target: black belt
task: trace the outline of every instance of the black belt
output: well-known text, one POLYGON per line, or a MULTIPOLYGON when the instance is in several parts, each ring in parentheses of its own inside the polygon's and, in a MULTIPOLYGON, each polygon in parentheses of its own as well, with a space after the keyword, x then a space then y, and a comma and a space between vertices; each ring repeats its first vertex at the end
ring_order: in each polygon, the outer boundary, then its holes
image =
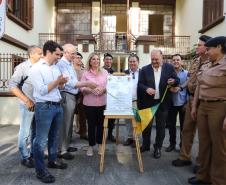
POLYGON ((222 100, 218 99, 216 100, 210 100, 200 99, 201 102, 226 102, 226 100, 222 100))
POLYGON ((62 92, 75 96, 78 94, 74 94, 66 91, 62 91, 62 92))
POLYGON ((47 102, 43 102, 44 104, 53 105, 61 105, 61 103, 59 102, 45 101, 47 102))

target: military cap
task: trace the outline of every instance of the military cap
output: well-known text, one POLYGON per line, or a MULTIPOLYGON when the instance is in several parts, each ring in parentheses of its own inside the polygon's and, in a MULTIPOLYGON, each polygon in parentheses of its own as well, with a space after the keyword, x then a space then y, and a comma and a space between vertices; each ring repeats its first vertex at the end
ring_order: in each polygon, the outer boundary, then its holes
POLYGON ((219 45, 224 45, 226 42, 226 37, 222 36, 220 36, 212 38, 205 43, 205 46, 208 47, 217 47, 219 45))
POLYGON ((83 58, 83 57, 81 53, 77 52, 76 55, 80 56, 81 58, 82 60, 83 58))
POLYGON ((199 37, 199 41, 200 40, 206 43, 208 40, 212 38, 212 37, 206 35, 202 35, 199 37))
POLYGON ((104 59, 107 57, 111 57, 113 60, 113 56, 111 54, 107 53, 104 54, 104 59))

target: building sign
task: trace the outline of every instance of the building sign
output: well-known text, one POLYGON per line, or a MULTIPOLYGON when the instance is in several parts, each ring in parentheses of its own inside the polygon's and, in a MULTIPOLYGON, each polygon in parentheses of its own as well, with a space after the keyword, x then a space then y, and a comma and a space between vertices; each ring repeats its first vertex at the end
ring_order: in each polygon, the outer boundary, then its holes
POLYGON ((0 39, 4 34, 5 30, 5 26, 6 12, 6 0, 0 0, 0 39))

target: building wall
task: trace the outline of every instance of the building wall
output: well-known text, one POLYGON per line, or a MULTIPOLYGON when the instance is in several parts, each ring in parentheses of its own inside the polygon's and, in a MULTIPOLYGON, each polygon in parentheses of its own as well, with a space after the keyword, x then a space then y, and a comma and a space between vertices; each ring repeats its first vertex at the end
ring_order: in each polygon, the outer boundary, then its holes
MULTIPOLYGON (((217 25, 211 29, 205 32, 205 34, 209 35, 213 37, 218 36, 226 36, 226 20, 224 20, 224 21, 217 25)), ((226 0, 224 2, 224 14, 226 17, 226 0)))
MULTIPOLYGON (((28 31, 24 29, 15 23, 11 20, 7 18, 6 19, 6 26, 5 33, 11 37, 20 41, 28 45, 39 44, 39 37, 38 33, 50 33, 54 32, 55 20, 55 11, 54 0, 34 0, 34 22, 33 29, 28 31)), ((1 104, 0 113, 0 124, 20 124, 19 104, 16 97, 0 97, 0 106, 1 104)), ((7 43, 0 40, 0 53, 25 53, 26 51, 7 43)))
POLYGON ((17 98, 15 97, 0 97, 0 102, 1 106, 0 111, 0 123, 1 125, 10 124, 16 125, 20 124, 19 104, 19 102, 17 98))
POLYGON ((175 24, 175 35, 186 35, 191 37, 190 44, 191 49, 195 43, 196 45, 199 36, 201 35, 197 32, 202 28, 202 13, 203 15, 202 9, 203 5, 203 1, 199 0, 176 0, 176 5, 175 24))
MULTIPOLYGON (((191 36, 190 44, 192 49, 193 45, 197 43, 198 38, 201 34, 197 32, 202 28, 203 7, 203 1, 191 0, 176 0, 176 27, 175 32, 176 30, 176 35, 187 35, 191 36)), ((225 33, 226 27, 226 20, 224 20, 224 21, 202 34, 205 34, 213 37, 215 36, 226 35, 225 33)), ((224 16, 226 13, 226 1, 224 1, 224 16)))
MULTIPOLYGON (((11 37, 20 41, 28 45, 39 44, 39 37, 38 33, 50 33, 54 32, 55 20, 55 1, 53 0, 47 0, 49 1, 43 0, 34 0, 34 20, 33 29, 28 31, 21 27, 17 24, 7 17, 6 16, 6 20, 5 33, 11 37)), ((14 53, 21 52, 24 51, 20 49, 10 45, 0 40, 0 52, 5 53, 14 53)))

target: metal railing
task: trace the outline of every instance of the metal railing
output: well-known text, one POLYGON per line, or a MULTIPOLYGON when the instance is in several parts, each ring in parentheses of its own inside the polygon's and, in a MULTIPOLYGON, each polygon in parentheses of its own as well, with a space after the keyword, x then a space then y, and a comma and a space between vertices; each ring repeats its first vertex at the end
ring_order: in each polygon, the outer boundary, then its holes
POLYGON ((16 66, 20 63, 24 61, 27 57, 27 54, 23 53, 11 54, 13 53, 0 53, 0 93, 3 92, 7 92, 8 90, 8 82, 12 75, 16 66))
POLYGON ((95 36, 96 42, 97 43, 95 49, 95 50, 103 52, 107 51, 114 52, 132 52, 136 51, 136 48, 135 43, 136 39, 133 35, 129 34, 128 33, 128 36, 126 32, 101 32, 95 36))
POLYGON ((170 55, 178 53, 179 54, 183 55, 187 55, 190 51, 190 36, 175 36, 157 35, 150 35, 146 36, 149 37, 153 42, 154 47, 162 50, 163 54, 166 55, 170 55))
MULTIPOLYGON (((95 47, 95 51, 102 52, 107 52, 105 51, 114 52, 125 52, 123 53, 132 52, 136 52, 136 42, 138 37, 143 37, 146 39, 141 43, 143 43, 147 42, 151 40, 152 44, 155 48, 161 49, 163 51, 164 55, 171 55, 177 53, 184 55, 188 54, 190 50, 190 36, 177 36, 155 35, 150 35, 140 36, 129 34, 125 32, 101 32, 93 35, 96 41, 95 47)), ((40 46, 43 46, 44 42, 48 40, 53 40, 57 42, 62 45, 69 42, 73 44, 77 45, 77 38, 80 34, 75 34, 63 33, 59 34, 55 33, 40 33, 39 36, 39 42, 40 46)))

